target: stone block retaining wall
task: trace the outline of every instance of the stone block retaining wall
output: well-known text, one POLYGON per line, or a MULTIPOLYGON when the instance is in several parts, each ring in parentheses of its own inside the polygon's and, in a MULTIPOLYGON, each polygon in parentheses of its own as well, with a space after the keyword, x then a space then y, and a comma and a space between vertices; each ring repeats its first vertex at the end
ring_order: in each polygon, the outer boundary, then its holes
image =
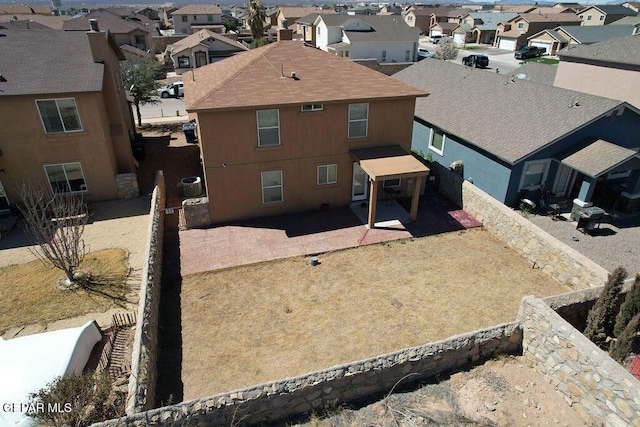
POLYGON ((633 426, 640 427, 640 382, 615 361, 562 318, 542 300, 532 297, 525 297, 522 302, 518 316, 523 328, 523 354, 534 366, 548 377, 553 384, 583 419, 586 425, 633 426))
POLYGON ((448 372, 462 369, 474 363, 484 361, 502 354, 520 354, 522 335, 518 324, 512 323, 456 336, 445 340, 323 370, 230 392, 193 400, 136 414, 129 413, 128 417, 93 425, 104 427, 125 425, 144 426, 155 424, 178 426, 196 425, 219 426, 230 426, 242 419, 239 425, 251 425, 277 422, 344 403, 360 402, 389 393, 393 389, 398 390, 404 386, 448 372))
POLYGON ((608 271, 530 222, 519 213, 501 203, 459 176, 436 163, 432 163, 430 167, 433 173, 440 176, 439 191, 455 203, 459 204, 466 212, 472 215, 483 224, 484 228, 530 261, 535 268, 542 268, 560 283, 569 286, 574 289, 580 289, 602 285, 608 277, 608 271))
POLYGON ((132 414, 151 409, 154 405, 157 376, 157 345, 160 290, 164 228, 165 186, 163 171, 157 171, 155 186, 152 195, 149 228, 145 260, 147 260, 143 268, 140 290, 138 314, 133 346, 132 357, 131 375, 129 383, 129 392, 126 410, 127 414, 132 414))

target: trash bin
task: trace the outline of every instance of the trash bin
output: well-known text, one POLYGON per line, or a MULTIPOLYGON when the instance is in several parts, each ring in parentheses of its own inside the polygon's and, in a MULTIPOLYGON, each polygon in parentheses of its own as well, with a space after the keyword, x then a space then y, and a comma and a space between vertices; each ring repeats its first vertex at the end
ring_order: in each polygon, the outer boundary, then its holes
POLYGON ((138 140, 133 143, 132 150, 134 158, 138 161, 144 161, 144 160, 146 156, 146 145, 144 141, 145 140, 138 140))
POLYGON ((183 130, 186 140, 187 143, 195 143, 197 142, 196 133, 196 127, 194 123, 190 122, 183 124, 183 130))

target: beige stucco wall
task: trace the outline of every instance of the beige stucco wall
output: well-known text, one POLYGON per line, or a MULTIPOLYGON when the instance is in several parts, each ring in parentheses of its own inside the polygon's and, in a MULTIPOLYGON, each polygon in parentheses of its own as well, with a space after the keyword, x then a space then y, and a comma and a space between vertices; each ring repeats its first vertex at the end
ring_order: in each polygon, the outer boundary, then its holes
POLYGON ((593 8, 580 14, 582 17, 582 25, 587 26, 591 26, 604 25, 605 21, 599 18, 605 14, 599 12, 597 9, 593 8), (591 20, 588 20, 588 16, 592 16, 591 20))
POLYGON ((576 62, 561 61, 558 67, 554 83, 555 86, 601 96, 626 101, 640 109, 640 91, 637 90, 640 86, 640 71, 625 70, 616 68, 606 67, 602 67, 576 62))
POLYGON ((280 146, 257 148, 256 110, 198 113, 198 122, 205 168, 205 177, 210 206, 211 219, 213 223, 315 209, 326 203, 336 207, 351 202, 353 164, 354 160, 349 153, 350 149, 388 145, 401 145, 406 151, 410 151, 414 105, 414 99, 376 101, 369 104, 368 136, 364 138, 348 139, 348 103, 325 104, 323 111, 302 113, 299 105, 280 107, 280 146), (262 205, 261 171, 282 170, 284 202, 262 205), (337 164, 337 184, 317 186, 317 165, 337 164))
POLYGON ((88 191, 84 193, 87 200, 107 200, 117 198, 114 174, 118 173, 113 147, 110 142, 108 121, 103 99, 101 93, 86 93, 78 94, 69 93, 52 96, 15 96, 3 98, 0 104, 0 117, 12 118, 4 121, 0 134, 2 155, 0 159, 0 169, 4 169, 1 179, 10 200, 17 201, 17 190, 22 183, 32 182, 49 188, 43 165, 61 163, 80 162, 82 167, 88 191), (36 99, 71 98, 75 99, 83 130, 79 132, 46 134, 37 109, 36 99))

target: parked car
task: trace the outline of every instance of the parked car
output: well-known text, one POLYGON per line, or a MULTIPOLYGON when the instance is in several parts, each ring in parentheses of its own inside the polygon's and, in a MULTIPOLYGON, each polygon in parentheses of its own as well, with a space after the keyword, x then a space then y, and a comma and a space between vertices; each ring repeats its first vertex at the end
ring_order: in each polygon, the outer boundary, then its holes
POLYGON ((446 35, 434 35, 430 37, 430 41, 435 44, 437 44, 442 40, 446 39, 449 37, 446 35))
POLYGON ((462 64, 468 66, 476 68, 486 68, 489 64, 489 60, 487 56, 475 54, 467 56, 462 59, 462 64))
POLYGON ((436 54, 432 52, 429 52, 426 48, 420 47, 419 46, 417 53, 417 60, 419 61, 426 58, 435 58, 436 54))
POLYGON ((534 46, 525 46, 517 51, 516 51, 514 55, 515 59, 526 59, 535 57, 539 57, 546 53, 546 49, 534 46))
POLYGON ((162 98, 175 97, 179 97, 184 96, 184 89, 183 82, 179 81, 162 87, 157 90, 157 94, 162 98))

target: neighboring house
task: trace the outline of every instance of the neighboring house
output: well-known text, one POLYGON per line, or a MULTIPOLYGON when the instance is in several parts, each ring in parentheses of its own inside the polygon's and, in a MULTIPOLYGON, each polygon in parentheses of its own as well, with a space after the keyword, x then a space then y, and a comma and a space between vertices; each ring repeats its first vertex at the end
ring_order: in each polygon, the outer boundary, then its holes
POLYGON ((296 24, 296 21, 303 17, 316 13, 326 15, 331 15, 336 13, 333 9, 324 9, 317 7, 292 7, 284 6, 279 8, 276 17, 276 28, 288 28, 293 29, 296 34, 303 34, 303 26, 299 24, 296 24))
POLYGON ((31 182, 49 189, 78 194, 88 201, 95 201, 137 196, 136 166, 131 149, 131 137, 136 130, 120 75, 119 63, 125 57, 108 33, 95 31, 83 32, 52 30, 8 31, 1 39, 3 53, 0 57, 0 69, 3 77, 0 81, 0 115, 3 125, 0 129, 0 182, 0 210, 18 202, 18 189, 22 184, 31 182))
POLYGON ((636 12, 636 13, 640 13, 640 2, 625 2, 621 4, 623 5, 622 6, 626 7, 636 12))
POLYGON ((412 6, 405 13, 403 17, 404 21, 411 27, 419 28, 422 34, 429 34, 430 27, 437 22, 448 22, 449 18, 448 16, 452 9, 450 8, 424 8, 412 6))
POLYGON ((153 41, 152 37, 155 30, 155 24, 151 25, 146 25, 137 20, 124 19, 114 13, 104 10, 98 10, 84 16, 72 19, 64 22, 63 27, 64 31, 80 31, 87 32, 90 28, 89 19, 97 19, 100 28, 107 30, 119 46, 126 44, 130 45, 144 51, 151 49, 153 45, 153 41))
POLYGON ((222 34, 224 28, 221 16, 222 12, 220 7, 214 4, 190 4, 182 7, 172 13, 173 26, 176 34, 192 34, 200 29, 208 29, 222 34), (195 26, 197 29, 191 28, 195 26))
POLYGON ((417 49, 419 34, 417 30, 410 27, 397 16, 362 16, 354 17, 346 15, 319 15, 314 22, 316 29, 316 47, 339 56, 351 59, 365 59, 376 58, 379 63, 412 62, 416 60, 417 49))
POLYGON ((143 15, 150 19, 151 20, 155 21, 159 21, 160 19, 160 15, 158 10, 150 7, 144 7, 144 8, 137 10, 136 13, 138 15, 143 15))
POLYGON ((347 15, 353 16, 358 15, 376 15, 379 11, 379 9, 377 8, 372 7, 368 6, 356 6, 346 10, 347 15))
POLYGON ((18 14, 14 15, 0 15, 0 21, 7 29, 12 21, 25 22, 29 22, 29 28, 39 27, 43 26, 52 29, 62 30, 64 23, 72 18, 69 16, 59 16, 35 14, 18 14))
POLYGON ((591 44, 600 42, 615 38, 627 36, 634 34, 635 27, 631 25, 607 25, 605 26, 576 26, 558 27, 554 29, 546 29, 529 37, 528 40, 528 45, 545 48, 547 54, 556 55, 557 51, 570 45, 583 44, 591 44))
POLYGON ((446 167, 460 160, 463 164, 463 176, 485 192, 509 206, 517 207, 521 199, 540 192, 541 186, 561 197, 578 200, 577 204, 601 203, 596 196, 608 185, 626 186, 619 208, 632 207, 636 197, 640 198, 640 161, 638 157, 640 126, 640 110, 625 102, 531 82, 524 76, 494 74, 463 67, 444 61, 420 61, 393 76, 418 88, 429 88, 430 96, 417 99, 412 148, 446 167))
POLYGON ((172 26, 173 20, 173 12, 174 12, 179 9, 176 7, 169 7, 167 8, 163 8, 162 11, 161 20, 164 27, 164 28, 168 28, 172 26))
POLYGON ((299 19, 295 22, 299 29, 302 36, 302 41, 306 42, 315 46, 316 44, 316 29, 315 22, 318 17, 321 13, 312 13, 299 19))
POLYGON ((518 14, 529 13, 533 13, 537 8, 537 6, 527 5, 508 5, 496 4, 493 9, 494 12, 505 13, 514 13, 518 14))
POLYGON ((640 15, 636 16, 630 17, 626 17, 611 23, 609 26, 625 25, 629 25, 633 26, 633 30, 632 34, 639 34, 640 32, 640 15))
MULTIPOLYGON (((442 22, 437 22, 430 27, 429 34, 430 37, 439 36, 446 36, 453 37, 453 31, 461 25, 456 23, 442 22)), ((465 42, 463 37, 460 41, 459 37, 456 41, 456 43, 461 43, 465 42)))
POLYGON ((498 24, 494 45, 500 49, 515 51, 527 44, 527 40, 530 36, 539 32, 545 29, 551 29, 562 26, 580 25, 581 20, 578 16, 569 13, 547 14, 539 14, 535 13, 522 13, 511 19, 505 22, 498 24))
POLYGON ((600 25, 605 25, 618 20, 627 16, 635 16, 638 12, 621 5, 592 5, 580 10, 577 14, 580 18, 583 26, 600 25))
POLYGON ((570 46, 558 52, 560 60, 554 85, 560 87, 587 93, 626 101, 640 109, 640 34, 589 45, 570 46))
POLYGON ((197 122, 211 222, 216 223, 345 205, 353 201, 368 202, 370 211, 375 213, 376 199, 387 197, 383 187, 414 197, 412 216, 415 220, 419 187, 415 181, 428 173, 428 169, 410 154, 412 123, 416 97, 425 96, 426 92, 359 65, 295 41, 279 41, 235 56, 224 61, 194 70, 194 75, 184 78, 186 109, 197 122))
POLYGON ((52 11, 50 7, 44 5, 40 5, 20 3, 4 3, 0 5, 0 15, 23 15, 21 14, 30 15, 42 15, 47 16, 52 15, 52 11))
POLYGON ((454 35, 464 32, 465 41, 480 44, 493 44, 495 40, 496 31, 499 23, 507 21, 517 16, 517 13, 481 12, 470 12, 461 18, 460 26, 454 29, 454 35))
POLYGON ((199 32, 191 35, 167 47, 167 52, 171 57, 176 73, 179 75, 193 68, 197 68, 229 57, 248 50, 243 44, 219 34, 206 30, 200 30, 199 32))

